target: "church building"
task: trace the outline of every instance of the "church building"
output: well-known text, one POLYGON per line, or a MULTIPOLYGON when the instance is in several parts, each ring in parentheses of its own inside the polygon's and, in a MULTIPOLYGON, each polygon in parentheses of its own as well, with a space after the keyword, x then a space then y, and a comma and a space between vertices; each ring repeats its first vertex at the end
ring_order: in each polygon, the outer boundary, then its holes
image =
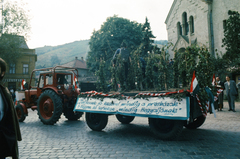
POLYGON ((172 59, 174 56, 174 52, 176 51, 178 52, 185 51, 185 48, 193 44, 197 44, 198 45, 207 47, 212 55, 216 56, 216 51, 223 54, 227 51, 222 46, 222 40, 224 37, 224 29, 226 21, 229 17, 228 12, 229 10, 236 11, 240 12, 240 5, 239 0, 174 0, 169 12, 165 21, 168 35, 168 41, 174 45, 170 47, 169 52, 172 59))

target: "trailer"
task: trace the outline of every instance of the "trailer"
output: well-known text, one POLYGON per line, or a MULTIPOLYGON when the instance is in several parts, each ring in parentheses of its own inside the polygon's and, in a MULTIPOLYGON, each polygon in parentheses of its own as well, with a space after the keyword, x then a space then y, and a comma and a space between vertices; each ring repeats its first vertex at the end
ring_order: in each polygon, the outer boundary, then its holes
POLYGON ((103 130, 106 126, 108 122, 108 115, 115 115, 118 121, 124 124, 128 124, 132 122, 135 117, 143 117, 148 118, 148 122, 151 130, 156 137, 165 140, 176 140, 181 133, 184 126, 189 129, 195 129, 201 126, 205 122, 206 116, 200 106, 197 98, 191 95, 188 91, 182 90, 177 90, 179 91, 159 93, 154 92, 150 93, 128 93, 126 92, 122 94, 120 93, 106 94, 93 91, 81 93, 78 97, 74 110, 74 111, 79 112, 85 112, 85 117, 87 125, 94 131, 99 131, 103 130))

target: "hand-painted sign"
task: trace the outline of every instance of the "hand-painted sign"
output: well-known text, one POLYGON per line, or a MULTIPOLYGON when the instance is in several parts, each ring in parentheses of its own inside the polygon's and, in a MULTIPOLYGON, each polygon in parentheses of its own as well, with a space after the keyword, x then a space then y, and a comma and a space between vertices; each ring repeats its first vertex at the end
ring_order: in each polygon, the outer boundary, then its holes
POLYGON ((78 98, 74 111, 87 112, 97 113, 116 114, 135 116, 158 118, 175 119, 184 120, 188 119, 189 115, 189 99, 188 97, 184 98, 180 101, 176 99, 171 98, 167 97, 162 98, 154 97, 146 99, 138 98, 139 99, 134 99, 132 98, 124 100, 120 100, 112 98, 108 98, 106 97, 101 101, 100 99, 92 98, 78 98))

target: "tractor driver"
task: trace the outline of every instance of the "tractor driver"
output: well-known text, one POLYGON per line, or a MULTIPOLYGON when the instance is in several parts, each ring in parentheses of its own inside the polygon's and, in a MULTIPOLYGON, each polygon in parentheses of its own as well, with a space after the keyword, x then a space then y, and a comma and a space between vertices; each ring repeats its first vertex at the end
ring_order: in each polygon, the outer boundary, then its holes
POLYGON ((67 79, 66 79, 64 74, 58 74, 57 77, 58 84, 68 84, 67 79))

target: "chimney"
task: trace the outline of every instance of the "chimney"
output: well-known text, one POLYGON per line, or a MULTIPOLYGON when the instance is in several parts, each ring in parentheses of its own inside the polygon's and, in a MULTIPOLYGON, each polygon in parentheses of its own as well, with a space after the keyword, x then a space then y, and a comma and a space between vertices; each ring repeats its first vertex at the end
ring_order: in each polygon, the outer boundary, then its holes
POLYGON ((81 59, 83 61, 84 61, 82 56, 81 59))
POLYGON ((75 57, 75 61, 76 60, 79 58, 75 57))

